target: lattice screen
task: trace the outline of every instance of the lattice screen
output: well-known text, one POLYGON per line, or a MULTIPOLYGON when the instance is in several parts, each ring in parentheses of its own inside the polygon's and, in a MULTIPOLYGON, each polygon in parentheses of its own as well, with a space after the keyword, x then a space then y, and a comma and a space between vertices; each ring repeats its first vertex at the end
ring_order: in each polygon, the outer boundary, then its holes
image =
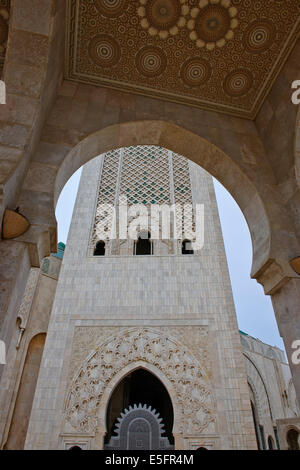
MULTIPOLYGON (((107 222, 98 210, 100 204, 115 204, 120 196, 127 196, 128 205, 135 204, 170 204, 174 202, 181 205, 183 210, 184 204, 192 204, 192 195, 188 160, 184 157, 157 146, 134 146, 108 152, 104 158, 98 197, 92 243, 94 248, 98 240, 103 239, 103 231, 109 236, 111 225, 106 226, 107 222), (171 157, 173 168, 173 175, 171 175, 169 161, 171 157), (171 194, 171 181, 173 177, 174 194, 171 194), (120 180, 118 178, 120 164, 121 168, 120 180)), ((185 214, 192 224, 194 230, 194 223, 192 209, 185 214)), ((176 213, 177 220, 183 224, 183 211, 176 213)))
POLYGON ((124 149, 121 180, 120 195, 127 197, 129 204, 170 204, 170 183, 169 170, 168 151, 162 148, 153 146, 137 146, 124 149))
MULTIPOLYGON (((176 211, 176 222, 178 226, 183 228, 183 217, 186 217, 187 225, 193 230, 195 229, 194 222, 192 207, 192 195, 188 160, 184 157, 177 154, 173 153, 173 170, 174 192, 174 198, 175 204, 180 204, 182 211, 176 211), (185 210, 183 210, 185 204, 189 204, 191 206, 185 210)), ((186 234, 189 239, 193 240, 195 238, 190 234, 186 234)))
POLYGON ((94 248, 98 240, 103 240, 103 233, 106 233, 108 239, 111 229, 111 224, 107 224, 105 218, 102 213, 99 213, 99 204, 115 204, 116 193, 117 187, 119 166, 120 162, 120 150, 114 150, 107 153, 104 158, 98 197, 92 243, 94 248))

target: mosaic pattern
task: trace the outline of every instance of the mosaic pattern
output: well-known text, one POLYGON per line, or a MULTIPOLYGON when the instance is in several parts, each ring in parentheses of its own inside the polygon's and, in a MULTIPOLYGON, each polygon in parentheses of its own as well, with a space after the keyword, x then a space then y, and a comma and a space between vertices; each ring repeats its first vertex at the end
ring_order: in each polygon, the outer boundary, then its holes
POLYGON ((95 0, 96 8, 98 9, 99 13, 105 17, 117 18, 119 16, 126 10, 128 6, 129 0, 95 0))
POLYGON ((198 86, 203 85, 209 80, 212 72, 212 70, 208 62, 202 59, 190 59, 184 63, 181 69, 181 77, 183 82, 189 87, 194 87, 198 86))
POLYGON ((226 78, 224 84, 224 90, 227 95, 234 97, 242 96, 248 93, 252 86, 253 82, 253 75, 246 69, 239 69, 241 70, 236 70, 230 73, 226 78))
POLYGON ((252 53, 261 53, 267 50, 271 46, 275 39, 276 35, 276 31, 274 26, 271 21, 265 20, 258 20, 260 21, 255 21, 250 24, 245 33, 245 45, 248 51, 252 53))
POLYGON ((238 12, 237 8, 233 7, 230 0, 223 0, 219 3, 214 1, 209 2, 205 0, 200 0, 198 4, 198 8, 193 8, 191 12, 192 19, 188 22, 188 27, 191 31, 190 35, 190 39, 196 42, 196 46, 200 48, 205 47, 209 50, 213 50, 216 46, 223 47, 227 40, 233 39, 234 35, 234 29, 238 26, 239 22, 236 18, 238 12))
POLYGON ((104 67, 110 67, 114 65, 119 61, 121 53, 120 50, 120 46, 117 41, 113 38, 105 35, 98 35, 92 39, 89 45, 89 54, 95 64, 104 67))
MULTIPOLYGON (((192 205, 192 196, 188 160, 184 157, 157 146, 135 146, 109 152, 105 154, 100 183, 92 242, 93 249, 99 240, 103 240, 103 231, 109 236, 112 225, 107 225, 106 219, 99 213, 99 204, 119 204, 119 198, 126 197, 128 205, 137 204, 149 205, 154 204, 166 204, 170 205, 174 202, 183 206, 187 204, 192 205), (173 174, 174 188, 171 190, 171 178, 169 162, 170 155, 173 162, 173 174), (120 180, 118 180, 119 166, 121 164, 121 173, 120 180), (116 194, 118 197, 116 202, 116 194)), ((188 225, 194 229, 192 210, 188 210, 185 214, 188 220, 188 225)), ((184 210, 176 212, 176 219, 181 227, 183 223, 184 210)))
POLYGON ((135 147, 129 147, 124 149, 120 194, 127 197, 128 204, 170 204, 170 183, 169 172, 168 151, 159 147, 151 146, 139 146, 135 147))
POLYGON ((142 75, 146 77, 153 77, 158 76, 162 74, 166 68, 167 64, 167 58, 165 54, 161 48, 151 47, 146 47, 142 49, 137 53, 136 60, 136 65, 138 72, 142 75))
POLYGON ((116 191, 117 185, 118 173, 120 158, 120 152, 116 150, 117 151, 110 151, 105 155, 102 170, 100 185, 99 189, 97 205, 94 228, 93 233, 93 248, 99 240, 103 240, 103 234, 105 231, 108 239, 111 229, 111 224, 107 224, 106 219, 103 214, 104 213, 99 213, 98 209, 99 205, 108 204, 115 204, 116 191))
POLYGON ((299 0, 124 0, 68 0, 67 63, 67 79, 104 86, 200 107, 251 119, 255 117, 269 90, 299 36, 300 24, 300 4, 299 0))
MULTIPOLYGON (((192 206, 192 196, 188 160, 184 157, 177 154, 173 154, 173 169, 174 191, 174 198, 175 204, 179 204, 181 208, 185 205, 191 205, 185 208, 185 211, 181 210, 176 210, 176 221, 177 227, 183 227, 183 219, 185 216, 186 224, 187 228, 193 229, 195 228, 193 214, 191 204, 192 206)), ((191 233, 186 233, 188 240, 195 240, 191 233)))
POLYGON ((165 39, 170 35, 174 36, 179 33, 179 29, 186 25, 186 18, 190 9, 187 4, 187 0, 140 0, 140 6, 137 11, 141 21, 140 23, 142 27, 147 30, 150 36, 158 35, 161 39, 165 39))

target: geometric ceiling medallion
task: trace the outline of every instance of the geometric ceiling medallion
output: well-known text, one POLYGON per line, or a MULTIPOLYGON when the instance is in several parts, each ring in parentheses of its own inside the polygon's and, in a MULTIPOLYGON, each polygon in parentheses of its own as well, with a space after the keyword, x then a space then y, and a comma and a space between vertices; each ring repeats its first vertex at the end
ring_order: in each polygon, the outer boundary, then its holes
POLYGON ((210 78, 212 71, 211 67, 209 63, 203 59, 197 58, 192 58, 184 63, 181 69, 181 77, 184 83, 189 87, 198 86, 205 84, 210 78))
POLYGON ((167 64, 167 58, 163 50, 157 47, 151 46, 146 46, 138 51, 136 58, 136 66, 139 73, 146 77, 156 77, 160 75, 165 71, 167 64))
POLYGON ((251 73, 246 69, 238 69, 240 70, 235 70, 228 74, 223 84, 224 90, 229 96, 235 97, 239 97, 247 94, 252 87, 253 83, 253 78, 251 73))
POLYGON ((90 41, 89 48, 89 53, 90 57, 95 64, 104 67, 110 67, 118 63, 121 55, 120 47, 116 40, 108 35, 103 34, 95 37, 90 41))
MULTIPOLYGON (((299 38, 300 28, 300 0, 66 0, 67 6, 66 64, 65 77, 70 80, 164 100, 249 119, 255 119, 274 83, 299 38)), ((0 0, 0 10, 9 1, 0 0)), ((0 75, 1 71, 1 55, 0 51, 0 75)))
POLYGON ((140 5, 137 11, 138 15, 141 19, 140 23, 142 27, 147 30, 150 36, 158 35, 161 39, 166 39, 170 34, 174 36, 179 33, 179 28, 186 26, 186 16, 189 11, 189 7, 187 4, 187 0, 139 0, 140 5))
POLYGON ((260 53, 265 51, 270 48, 274 41, 276 35, 276 31, 275 27, 273 23, 267 20, 258 20, 260 21, 255 21, 249 25, 245 32, 244 38, 246 50, 252 53, 260 53))
POLYGON ((104 16, 108 17, 112 17, 112 18, 120 16, 126 10, 128 6, 129 0, 95 0, 96 6, 96 7, 100 13, 104 16))
POLYGON ((197 7, 192 9, 190 14, 191 18, 188 22, 187 27, 191 30, 190 39, 196 42, 196 46, 200 48, 205 46, 207 50, 213 50, 216 46, 223 47, 227 40, 234 38, 234 29, 238 26, 239 22, 236 18, 238 12, 236 8, 231 5, 231 0, 222 0, 220 2, 213 0, 199 0, 199 8, 197 7))

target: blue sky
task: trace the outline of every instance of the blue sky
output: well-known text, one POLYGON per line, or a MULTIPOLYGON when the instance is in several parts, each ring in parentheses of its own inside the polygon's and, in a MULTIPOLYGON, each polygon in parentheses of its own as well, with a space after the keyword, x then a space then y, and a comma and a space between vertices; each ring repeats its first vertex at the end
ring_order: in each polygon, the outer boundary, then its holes
MULTIPOLYGON (((250 279, 250 275, 252 260, 252 247, 249 229, 242 213, 235 201, 224 187, 214 179, 215 188, 229 269, 239 327, 244 332, 267 343, 284 349, 282 339, 280 338, 270 298, 264 295, 263 288, 254 280, 250 279)), ((56 215, 58 223, 58 241, 66 242, 81 174, 81 168, 70 179, 65 186, 60 196, 56 210, 56 215)))

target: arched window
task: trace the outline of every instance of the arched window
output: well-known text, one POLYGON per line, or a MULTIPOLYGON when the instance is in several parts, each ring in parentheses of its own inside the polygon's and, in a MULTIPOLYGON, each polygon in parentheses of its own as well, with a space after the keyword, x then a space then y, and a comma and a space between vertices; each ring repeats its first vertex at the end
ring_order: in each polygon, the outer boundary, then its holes
POLYGON ((293 429, 290 429, 287 434, 288 451, 289 450, 300 450, 299 442, 300 434, 297 430, 293 429))
POLYGON ((94 252, 94 256, 104 256, 105 254, 105 243, 104 241, 101 241, 97 242, 94 252))
POLYGON ((194 250, 192 249, 191 242, 190 240, 184 240, 182 243, 182 253, 183 255, 190 254, 194 254, 194 250))
POLYGON ((258 449, 261 450, 261 446, 259 436, 259 431, 257 421, 257 415, 254 403, 253 403, 251 399, 251 406, 252 414, 254 425, 255 432, 257 444, 258 449))
POLYGON ((70 447, 69 450, 72 451, 80 451, 83 449, 79 446, 75 445, 75 446, 70 447))
POLYGON ((134 254, 137 255, 152 255, 153 253, 153 245, 151 239, 151 234, 148 232, 142 232, 139 237, 134 246, 134 254))
POLYGON ((274 450, 274 448, 275 448, 273 439, 270 435, 268 438, 268 446, 269 450, 274 450))
POLYGON ((4 446, 4 450, 13 450, 24 449, 25 441, 27 433, 32 406, 34 398, 34 394, 38 378, 40 363, 42 358, 46 337, 46 333, 40 333, 32 338, 28 346, 26 357, 17 394, 9 431, 7 440, 4 446))

